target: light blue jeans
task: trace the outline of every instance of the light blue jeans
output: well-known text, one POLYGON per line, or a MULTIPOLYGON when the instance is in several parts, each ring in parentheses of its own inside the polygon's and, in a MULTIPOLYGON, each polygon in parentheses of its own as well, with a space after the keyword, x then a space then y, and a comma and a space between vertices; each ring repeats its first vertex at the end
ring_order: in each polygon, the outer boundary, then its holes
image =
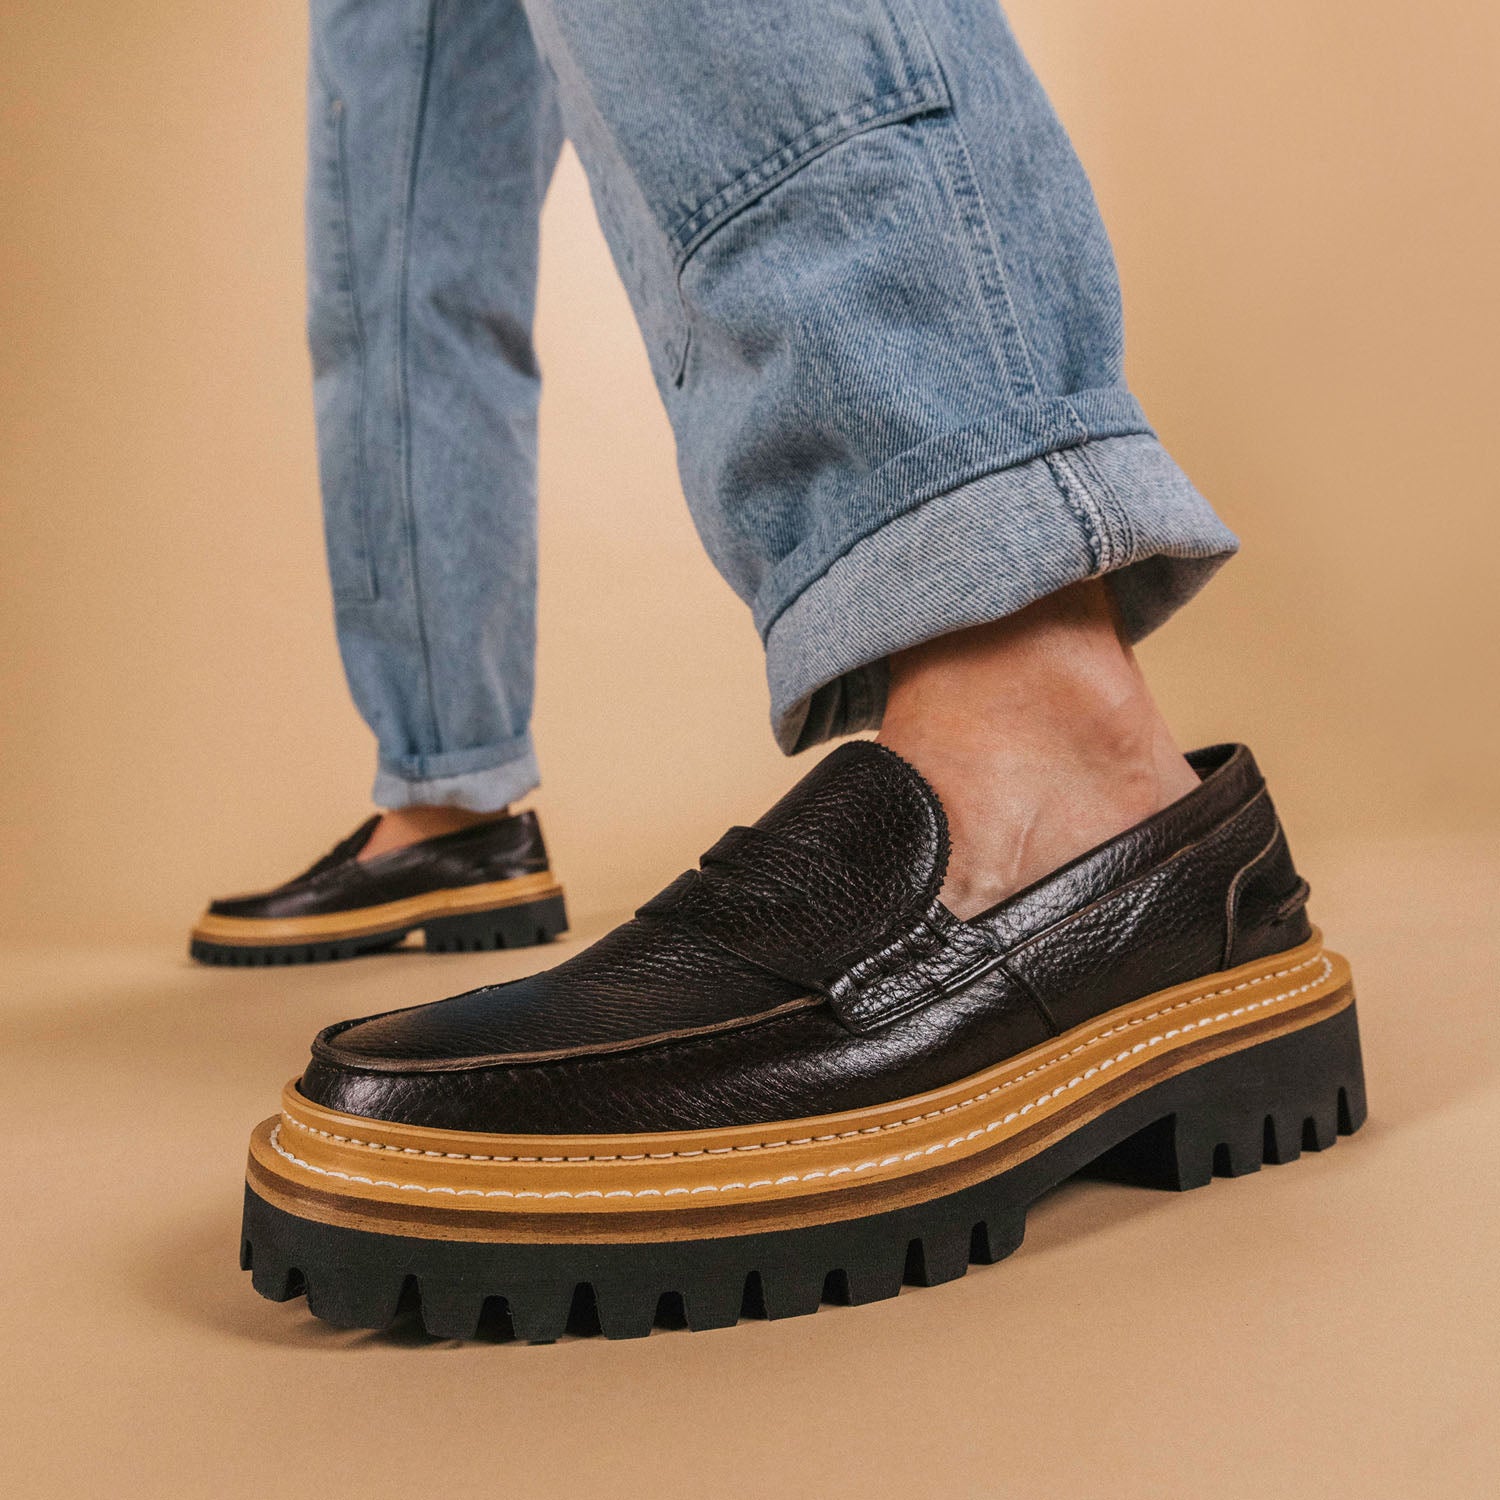
POLYGON ((539 209, 564 135, 576 145, 675 432, 683 489, 711 559, 751 610, 765 645, 774 734, 788 752, 880 722, 888 655, 936 635, 1006 615, 1071 582, 1107 573, 1134 638, 1162 623, 1235 549, 1234 539, 1160 445, 1122 378, 1122 316, 1113 258, 1082 167, 992 0, 342 0, 313 0, 309 197, 310 326, 327 539, 340 644, 353 696, 379 742, 376 802, 500 808, 539 781, 530 735, 535 624, 537 367, 531 340, 539 209))

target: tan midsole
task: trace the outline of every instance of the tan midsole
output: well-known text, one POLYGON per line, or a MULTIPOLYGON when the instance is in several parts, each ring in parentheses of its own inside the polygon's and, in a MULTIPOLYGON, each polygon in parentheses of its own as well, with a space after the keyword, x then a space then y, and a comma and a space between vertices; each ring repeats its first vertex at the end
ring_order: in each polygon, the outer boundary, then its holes
POLYGON ((322 1108, 286 1085, 281 1115, 263 1122, 251 1138, 250 1181, 257 1192, 304 1216, 391 1232, 443 1238, 682 1237, 849 1216, 851 1202, 888 1207, 966 1185, 1005 1170, 1136 1092, 1194 1066, 1333 1015, 1353 1000, 1348 964, 1315 938, 1300 949, 1144 997, 955 1085, 872 1108, 784 1123, 695 1132, 558 1137, 480 1134, 402 1126, 322 1108))
POLYGON ((331 914, 288 918, 246 918, 205 913, 193 929, 192 937, 216 943, 254 945, 348 938, 420 924, 424 919, 488 910, 559 895, 562 889, 549 871, 494 882, 443 889, 400 900, 331 914))

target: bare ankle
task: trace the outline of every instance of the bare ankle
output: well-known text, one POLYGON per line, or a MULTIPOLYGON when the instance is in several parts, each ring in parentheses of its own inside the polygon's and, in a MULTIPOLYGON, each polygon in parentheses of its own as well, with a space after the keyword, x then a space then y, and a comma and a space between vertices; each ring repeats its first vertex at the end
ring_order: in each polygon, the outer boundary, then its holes
POLYGON ((949 815, 953 847, 943 899, 960 917, 973 915, 1180 798, 1197 784, 1124 641, 1106 587, 1097 579, 1062 591, 1004 620, 941 638, 893 658, 881 742, 910 761, 933 784, 949 815))
POLYGON ((368 860, 424 840, 459 831, 478 823, 495 820, 508 815, 508 808, 486 814, 450 806, 412 806, 383 812, 370 838, 357 856, 362 860, 368 860))

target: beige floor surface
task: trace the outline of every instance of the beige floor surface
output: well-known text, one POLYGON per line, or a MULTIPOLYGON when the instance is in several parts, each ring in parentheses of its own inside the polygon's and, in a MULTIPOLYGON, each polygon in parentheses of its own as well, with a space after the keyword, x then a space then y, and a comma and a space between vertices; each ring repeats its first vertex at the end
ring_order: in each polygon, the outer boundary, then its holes
POLYGON ((295 1304, 261 1302, 235 1264, 244 1138, 298 1066, 310 1031, 329 1019, 437 997, 542 961, 538 956, 391 957, 303 970, 233 972, 193 968, 170 948, 9 954, 0 1013, 6 1227, 0 1235, 0 1494, 16 1497, 128 1495, 380 1500, 383 1496, 937 1497, 1062 1495, 1090 1500, 1351 1497, 1429 1500, 1500 1495, 1500 994, 1500 848, 1478 837, 1307 852, 1319 921, 1356 964, 1373 1114, 1366 1130, 1327 1153, 1184 1196, 1072 1183, 1033 1208, 1025 1246, 1008 1262, 881 1305, 700 1335, 660 1332, 643 1341, 566 1340, 554 1346, 468 1345, 328 1330, 295 1304))

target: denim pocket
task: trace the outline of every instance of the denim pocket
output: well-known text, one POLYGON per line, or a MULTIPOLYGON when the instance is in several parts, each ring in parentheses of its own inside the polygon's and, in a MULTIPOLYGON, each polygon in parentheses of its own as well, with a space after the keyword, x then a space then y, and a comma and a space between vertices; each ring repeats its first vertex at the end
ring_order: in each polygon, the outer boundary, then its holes
POLYGON ((352 251, 344 101, 330 91, 315 68, 310 88, 307 198, 308 332, 318 433, 319 464, 329 568, 334 598, 343 601, 368 601, 377 596, 368 535, 365 496, 364 433, 367 369, 352 251))
POLYGON ((822 0, 816 5, 787 7, 782 0, 678 0, 657 4, 620 4, 618 0, 577 0, 564 7, 544 7, 548 55, 561 60, 564 90, 609 101, 607 111, 579 110, 569 121, 570 132, 589 170, 599 215, 642 327, 658 382, 664 391, 676 383, 686 356, 687 320, 676 289, 677 274, 694 249, 721 225, 811 160, 853 135, 889 122, 949 107, 948 88, 911 0, 822 0))

